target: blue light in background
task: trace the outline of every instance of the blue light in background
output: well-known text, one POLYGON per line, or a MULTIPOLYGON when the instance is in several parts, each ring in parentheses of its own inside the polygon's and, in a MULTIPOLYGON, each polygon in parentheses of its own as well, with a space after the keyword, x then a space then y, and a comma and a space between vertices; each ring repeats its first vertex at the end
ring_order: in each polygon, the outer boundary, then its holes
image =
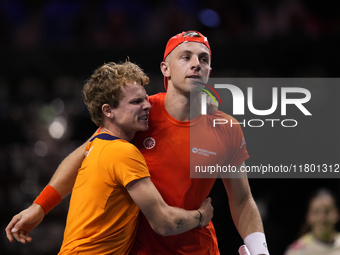
POLYGON ((220 22, 220 17, 218 13, 211 9, 202 9, 198 14, 199 19, 202 24, 208 27, 215 27, 219 26, 220 22))

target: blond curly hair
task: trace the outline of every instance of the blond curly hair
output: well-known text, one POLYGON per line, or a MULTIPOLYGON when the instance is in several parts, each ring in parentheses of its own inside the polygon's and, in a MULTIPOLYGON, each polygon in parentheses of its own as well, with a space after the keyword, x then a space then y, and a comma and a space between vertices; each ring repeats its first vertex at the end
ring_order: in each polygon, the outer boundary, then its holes
POLYGON ((83 88, 83 100, 89 111, 92 120, 97 126, 101 126, 103 121, 104 116, 102 112, 102 105, 107 104, 114 108, 118 107, 121 96, 121 90, 120 88, 130 82, 136 82, 141 85, 144 86, 149 83, 149 79, 140 67, 127 60, 124 64, 117 64, 113 62, 107 63, 96 69, 90 78, 86 82, 83 88))

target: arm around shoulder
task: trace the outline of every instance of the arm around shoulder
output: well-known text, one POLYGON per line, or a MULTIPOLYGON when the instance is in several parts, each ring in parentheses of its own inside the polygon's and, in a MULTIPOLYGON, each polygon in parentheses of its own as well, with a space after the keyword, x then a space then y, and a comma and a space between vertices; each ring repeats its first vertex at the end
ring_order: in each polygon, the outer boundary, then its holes
POLYGON ((126 186, 127 190, 134 201, 141 210, 148 220, 153 230, 157 233, 164 236, 179 234, 200 226, 203 227, 207 225, 213 216, 213 209, 211 205, 211 198, 207 198, 199 209, 190 211, 167 205, 154 185, 151 181, 149 177, 146 178, 139 179, 131 182, 126 186), (202 219, 200 215, 200 214, 202 214, 202 219))
POLYGON ((49 185, 53 186, 57 191, 60 195, 63 198, 71 192, 75 182, 78 172, 78 171, 81 166, 83 160, 84 160, 85 156, 84 152, 88 141, 84 143, 67 156, 61 163, 58 167, 51 179, 49 185))

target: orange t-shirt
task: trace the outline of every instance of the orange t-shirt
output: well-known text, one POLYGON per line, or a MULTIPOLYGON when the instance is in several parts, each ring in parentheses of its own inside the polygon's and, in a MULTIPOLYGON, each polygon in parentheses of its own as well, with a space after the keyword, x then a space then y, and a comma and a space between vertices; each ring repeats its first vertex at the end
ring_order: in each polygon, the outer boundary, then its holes
POLYGON ((96 254, 128 254, 135 237, 138 220, 139 209, 132 199, 129 195, 125 187, 128 183, 134 180, 150 176, 145 160, 139 150, 132 144, 124 140, 115 137, 107 133, 100 133, 88 143, 85 154, 86 156, 79 171, 72 193, 65 231, 63 243, 59 254, 87 254, 91 255, 96 254))
MULTIPOLYGON (((212 115, 201 115, 192 121, 182 122, 176 120, 169 115, 164 106, 165 92, 150 97, 151 108, 149 118, 149 130, 144 132, 137 132, 132 142, 139 148, 145 158, 151 174, 151 179, 165 201, 169 205, 191 210, 199 208, 210 192, 218 175, 211 175, 207 178, 190 178, 190 168, 193 172, 195 165, 226 165, 237 166, 249 157, 240 125, 220 125, 213 128, 213 119, 225 119, 236 121, 230 115, 217 111, 212 115)), ((182 254, 202 255, 213 254, 219 254, 216 234, 212 222, 205 228, 196 228, 182 234, 164 237, 157 234, 153 231, 144 215, 141 213, 135 244, 130 253, 134 255, 155 254, 169 255, 182 254)))

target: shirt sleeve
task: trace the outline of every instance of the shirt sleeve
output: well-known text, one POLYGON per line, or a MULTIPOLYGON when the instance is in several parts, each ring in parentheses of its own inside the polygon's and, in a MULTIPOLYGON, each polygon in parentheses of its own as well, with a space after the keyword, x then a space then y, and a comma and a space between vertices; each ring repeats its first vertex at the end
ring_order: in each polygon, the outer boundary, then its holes
POLYGON ((236 123, 231 126, 228 127, 229 136, 230 145, 231 149, 229 158, 227 160, 229 165, 233 166, 237 166, 250 157, 246 148, 246 143, 242 129, 240 124, 235 124, 239 122, 235 119, 231 117, 233 123, 236 123))
POLYGON ((135 180, 147 177, 150 177, 150 174, 144 158, 140 151, 132 144, 127 142, 120 141, 108 144, 103 150, 100 157, 99 162, 102 166, 101 168, 106 172, 109 181, 112 185, 117 184, 125 186, 132 181, 135 180))

